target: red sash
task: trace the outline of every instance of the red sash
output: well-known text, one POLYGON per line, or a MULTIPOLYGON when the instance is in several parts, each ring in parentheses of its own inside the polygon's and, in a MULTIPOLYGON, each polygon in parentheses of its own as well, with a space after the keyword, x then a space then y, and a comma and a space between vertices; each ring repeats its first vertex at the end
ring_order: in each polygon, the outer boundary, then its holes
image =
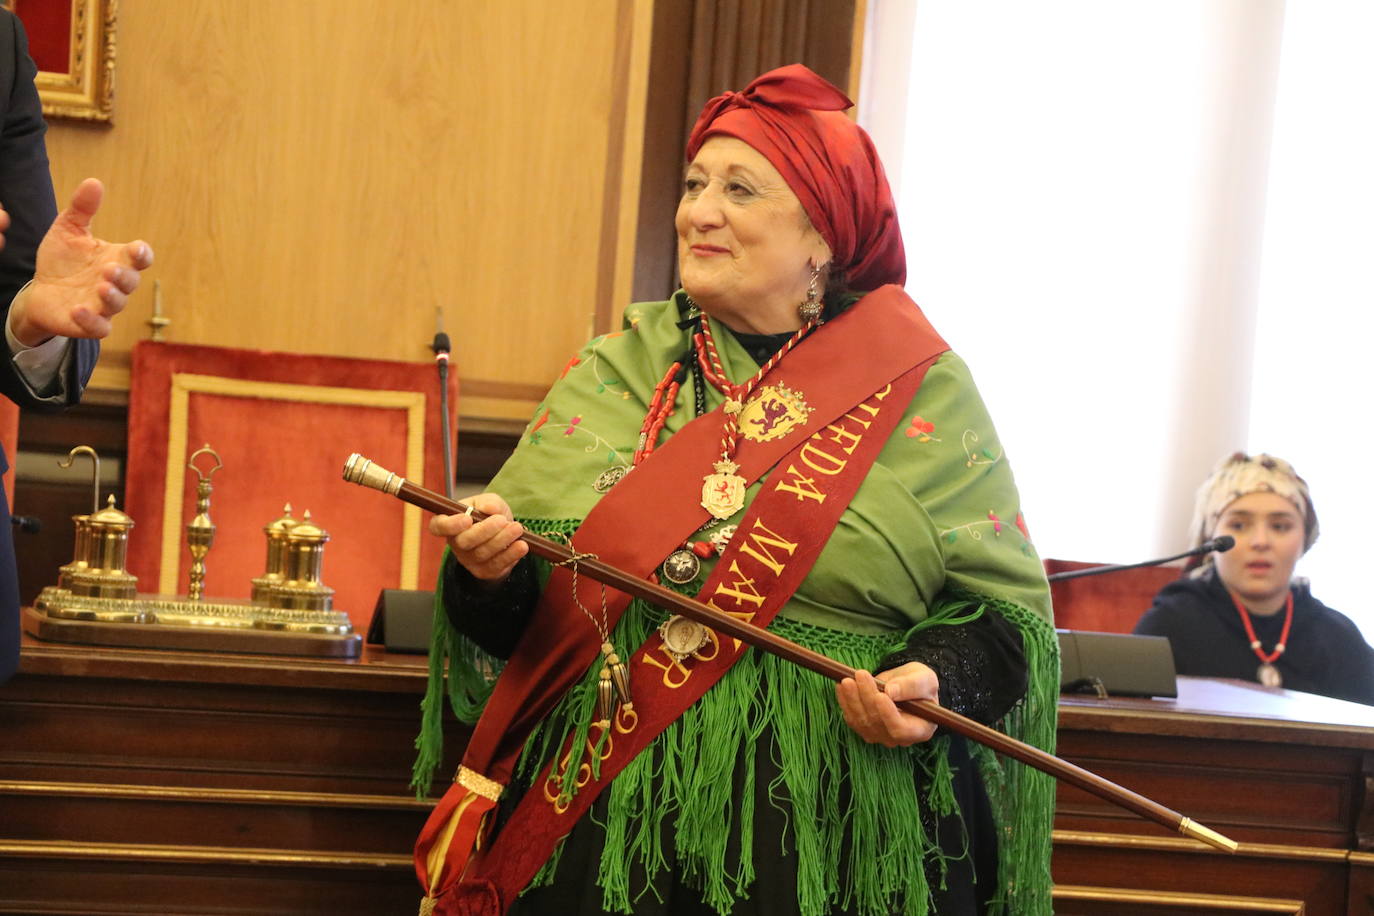
MULTIPOLYGON (((571 600, 571 572, 557 568, 471 739, 457 780, 434 810, 416 845, 417 874, 428 891, 433 868, 442 868, 435 886, 442 912, 500 914, 613 776, 725 673, 747 648, 735 641, 713 640, 692 659, 677 663, 654 635, 629 661, 635 714, 618 714, 605 740, 588 742, 601 750, 600 778, 593 778, 586 748, 560 761, 578 786, 570 799, 546 770, 518 806, 492 847, 472 853, 528 734, 596 657, 601 639, 571 600), (445 894, 460 875, 464 879, 457 893, 445 894)), ((887 287, 871 294, 788 355, 766 382, 803 392, 811 412, 805 423, 778 440, 742 443, 737 456, 741 475, 751 484, 776 464, 777 472, 756 499, 698 597, 725 611, 765 626, 802 581, 935 358, 947 347, 899 287, 887 287)), ((709 517, 699 503, 699 482, 718 453, 722 416, 715 411, 686 425, 597 504, 573 539, 577 549, 643 577, 709 517)), ((607 591, 607 616, 612 629, 628 602, 628 595, 607 591)), ((580 599, 588 608, 601 605, 600 585, 579 578, 580 599)))

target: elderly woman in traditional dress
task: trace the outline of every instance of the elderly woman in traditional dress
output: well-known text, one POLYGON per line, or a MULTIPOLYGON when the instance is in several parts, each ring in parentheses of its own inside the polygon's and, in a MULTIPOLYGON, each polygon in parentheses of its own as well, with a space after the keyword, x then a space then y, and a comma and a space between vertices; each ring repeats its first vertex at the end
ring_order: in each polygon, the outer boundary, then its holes
POLYGON ((1307 580, 1294 578, 1295 563, 1315 543, 1320 529, 1307 485, 1287 461, 1265 454, 1251 456, 1239 451, 1222 460, 1197 492, 1191 533, 1197 546, 1221 534, 1235 538, 1234 547, 1223 553, 1208 553, 1186 577, 1163 587, 1134 630, 1138 633, 1169 638, 1178 674, 1235 678, 1374 705, 1374 653, 1352 621, 1314 598, 1307 580))
MULTIPOLYGON (((825 914, 1048 913, 1052 782, 897 709, 892 700, 925 698, 1047 748, 1053 740, 1057 661, 1045 576, 1022 519, 1008 462, 968 372, 904 293, 905 257, 893 200, 870 138, 842 112, 853 103, 805 67, 790 65, 710 101, 692 130, 676 222, 682 289, 667 301, 629 306, 623 330, 594 339, 565 367, 496 480, 472 503, 491 517, 438 516, 430 529, 449 542, 432 661, 460 718, 480 717, 455 781, 417 843, 417 867, 431 907, 442 913, 825 914), (527 555, 524 530, 564 540, 577 552, 662 583, 859 669, 836 688, 817 675, 578 576, 576 560, 554 568, 527 555)), ((438 688, 429 696, 417 778, 423 787, 437 762, 438 688)))

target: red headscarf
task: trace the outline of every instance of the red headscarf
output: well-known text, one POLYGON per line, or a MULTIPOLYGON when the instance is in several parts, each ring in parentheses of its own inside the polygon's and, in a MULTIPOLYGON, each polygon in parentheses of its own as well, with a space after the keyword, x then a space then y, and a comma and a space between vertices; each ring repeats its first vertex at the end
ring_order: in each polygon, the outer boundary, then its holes
POLYGON ((708 102, 692 130, 685 153, 690 162, 708 137, 724 134, 742 140, 763 155, 779 171, 832 251, 832 269, 844 271, 850 289, 868 291, 888 283, 904 284, 906 261, 894 201, 879 158, 868 134, 842 112, 854 104, 843 92, 801 64, 792 64, 760 75, 741 92, 727 92, 708 102))

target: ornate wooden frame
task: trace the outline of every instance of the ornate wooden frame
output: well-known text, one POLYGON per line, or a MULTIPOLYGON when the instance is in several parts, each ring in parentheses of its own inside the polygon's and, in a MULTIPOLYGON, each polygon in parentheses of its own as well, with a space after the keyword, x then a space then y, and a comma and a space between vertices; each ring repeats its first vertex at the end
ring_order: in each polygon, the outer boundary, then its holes
MULTIPOLYGON (((45 116, 107 122, 112 120, 118 0, 70 0, 72 8, 68 33, 65 37, 69 63, 66 71, 39 70, 35 80, 45 116)), ((19 2, 17 13, 33 41, 34 29, 44 26, 25 17, 24 2, 19 2)), ((15 9, 15 0, 4 0, 4 7, 15 9)))

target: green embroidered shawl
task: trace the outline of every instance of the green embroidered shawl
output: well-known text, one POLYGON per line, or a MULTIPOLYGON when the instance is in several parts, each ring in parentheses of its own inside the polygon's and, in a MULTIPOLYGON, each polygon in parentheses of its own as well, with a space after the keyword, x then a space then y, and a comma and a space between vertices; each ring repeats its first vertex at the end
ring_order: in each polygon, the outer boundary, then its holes
MULTIPOLYGON (((754 651, 618 777, 610 789, 608 834, 599 877, 608 910, 628 912, 637 889, 627 886, 632 859, 648 871, 676 867, 699 878, 705 900, 724 914, 735 897, 747 896, 753 863, 749 854, 732 870, 723 855, 732 831, 745 851, 752 847, 752 812, 732 810, 732 782, 753 780, 752 746, 762 733, 772 734, 792 809, 799 868, 799 909, 808 916, 819 916, 839 902, 870 914, 926 913, 924 856, 958 855, 930 848, 918 812, 926 804, 945 814, 953 806, 940 738, 911 750, 866 745, 844 725, 828 681, 772 657, 754 651), (912 766, 924 769, 931 792, 922 799, 910 788, 912 766), (660 849, 660 823, 676 826, 673 850, 660 849), (842 807, 835 786, 850 783, 850 803, 842 807), (911 851, 901 862, 883 851, 894 848, 911 851)), ((993 608, 1021 630, 1032 673, 1028 696, 1002 723, 1006 732, 1052 752, 1058 687, 1058 661, 1045 576, 1020 514, 1016 488, 995 432, 963 360, 948 352, 933 365, 898 430, 886 444, 807 578, 772 626, 778 633, 854 666, 870 669, 914 630, 993 608)), ((529 424, 513 456, 490 485, 533 532, 571 534, 600 496, 593 483, 605 469, 629 464, 654 386, 688 343, 676 322, 686 313, 682 293, 671 301, 630 306, 624 331, 595 338, 568 364, 529 424)), ((1050 913, 1049 858, 1054 781, 1028 768, 980 751, 978 760, 1004 832, 1000 850, 1005 911, 1018 914, 1050 913)), ((438 674, 448 658, 448 695, 460 718, 474 720, 500 666, 453 631, 439 608, 431 657, 432 685, 416 769, 417 786, 424 791, 437 760, 438 674)), ((520 771, 532 775, 568 732, 585 732, 594 692, 594 669, 529 740, 520 771)), ((616 629, 617 645, 637 647, 667 615, 635 600, 616 629)), ((758 366, 723 327, 716 335, 721 361, 730 379, 743 382, 758 366)), ((692 419, 690 385, 685 385, 664 437, 692 419)), ((708 410, 718 407, 723 396, 707 387, 708 410)), ((835 353, 836 366, 864 357, 835 353)), ((824 327, 805 346, 824 342, 824 327)))

